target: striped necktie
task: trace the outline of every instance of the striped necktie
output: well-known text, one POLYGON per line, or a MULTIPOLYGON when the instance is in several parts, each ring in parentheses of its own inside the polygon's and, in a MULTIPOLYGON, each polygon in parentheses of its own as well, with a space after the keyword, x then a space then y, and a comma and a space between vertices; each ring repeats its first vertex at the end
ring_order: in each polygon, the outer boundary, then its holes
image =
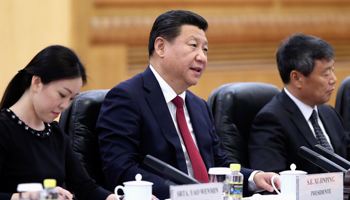
POLYGON ((324 147, 328 149, 329 150, 333 151, 332 147, 331 147, 321 129, 318 123, 317 112, 318 111, 313 110, 312 114, 310 118, 310 120, 314 129, 314 130, 318 144, 319 144, 324 147))

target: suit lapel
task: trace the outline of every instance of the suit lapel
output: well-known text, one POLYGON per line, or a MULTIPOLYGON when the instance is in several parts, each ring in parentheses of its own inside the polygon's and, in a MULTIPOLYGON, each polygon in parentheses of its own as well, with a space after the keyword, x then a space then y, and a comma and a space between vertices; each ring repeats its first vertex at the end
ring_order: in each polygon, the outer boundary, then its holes
POLYGON ((310 146, 314 147, 317 143, 317 141, 314 136, 308 124, 303 115, 297 106, 290 97, 286 94, 284 90, 282 90, 282 91, 278 96, 278 97, 287 110, 291 113, 290 117, 293 122, 297 128, 298 128, 300 133, 306 140, 310 145, 310 146))
POLYGON ((201 155, 204 162, 207 167, 210 166, 210 159, 207 158, 207 155, 210 155, 211 145, 206 141, 212 141, 212 139, 210 138, 204 138, 210 136, 207 134, 209 129, 206 125, 207 124, 205 120, 203 115, 203 111, 200 109, 199 102, 195 102, 194 95, 189 91, 187 91, 186 96, 186 106, 190 116, 191 122, 196 139, 197 144, 201 155))
POLYGON ((144 81, 144 89, 148 91, 148 95, 146 95, 146 99, 154 116, 159 127, 162 133, 169 143, 170 143, 174 146, 176 154, 176 158, 178 162, 179 169, 184 172, 187 172, 186 162, 185 159, 179 138, 179 137, 170 114, 169 110, 158 82, 149 67, 142 74, 144 81))

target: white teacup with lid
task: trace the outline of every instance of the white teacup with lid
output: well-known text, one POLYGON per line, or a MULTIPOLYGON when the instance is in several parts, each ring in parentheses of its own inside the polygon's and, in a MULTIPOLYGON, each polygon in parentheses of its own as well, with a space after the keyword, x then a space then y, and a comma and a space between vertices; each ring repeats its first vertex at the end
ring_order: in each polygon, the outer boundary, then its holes
POLYGON ((140 180, 142 179, 142 175, 141 174, 137 174, 135 177, 136 181, 132 181, 124 182, 124 186, 116 186, 115 190, 114 191, 115 195, 118 195, 118 191, 119 189, 123 190, 125 200, 138 200, 142 199, 147 200, 151 200, 152 198, 152 187, 153 183, 152 182, 144 181, 140 180))
POLYGON ((276 175, 271 178, 271 182, 273 187, 278 194, 280 195, 287 196, 291 197, 291 199, 295 199, 296 197, 296 185, 297 177, 302 176, 307 174, 307 172, 299 170, 296 170, 296 166, 295 164, 291 164, 290 169, 292 170, 288 170, 280 172, 280 176, 276 176, 276 175), (274 179, 277 178, 279 178, 281 182, 281 192, 279 192, 274 183, 274 179))

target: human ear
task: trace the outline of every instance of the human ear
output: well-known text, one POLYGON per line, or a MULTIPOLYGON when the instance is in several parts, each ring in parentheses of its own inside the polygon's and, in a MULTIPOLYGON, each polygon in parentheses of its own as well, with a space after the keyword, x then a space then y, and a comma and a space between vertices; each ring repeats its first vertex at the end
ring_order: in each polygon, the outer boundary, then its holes
POLYGON ((295 70, 291 70, 293 71, 290 74, 290 83, 294 85, 297 88, 301 88, 303 84, 304 80, 304 78, 303 74, 302 74, 299 72, 295 70))
POLYGON ((35 76, 35 74, 32 78, 31 83, 32 89, 33 87, 34 92, 37 92, 40 88, 42 86, 42 82, 40 77, 39 76, 35 76))
POLYGON ((155 51, 159 57, 163 58, 164 57, 165 47, 166 40, 165 39, 161 37, 157 37, 154 43, 154 47, 155 51))

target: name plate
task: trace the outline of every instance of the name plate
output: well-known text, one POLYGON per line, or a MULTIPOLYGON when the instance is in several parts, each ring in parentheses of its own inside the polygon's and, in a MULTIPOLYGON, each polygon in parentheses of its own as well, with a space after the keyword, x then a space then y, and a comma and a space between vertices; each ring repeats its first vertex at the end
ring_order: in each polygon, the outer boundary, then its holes
POLYGON ((174 185, 170 186, 170 194, 171 200, 222 200, 223 190, 223 183, 207 183, 203 184, 198 184, 178 185, 174 185))
POLYGON ((343 200, 343 172, 338 172, 336 173, 330 173, 314 174, 302 176, 299 177, 299 186, 297 186, 297 200, 331 200, 329 199, 336 200, 343 200))

